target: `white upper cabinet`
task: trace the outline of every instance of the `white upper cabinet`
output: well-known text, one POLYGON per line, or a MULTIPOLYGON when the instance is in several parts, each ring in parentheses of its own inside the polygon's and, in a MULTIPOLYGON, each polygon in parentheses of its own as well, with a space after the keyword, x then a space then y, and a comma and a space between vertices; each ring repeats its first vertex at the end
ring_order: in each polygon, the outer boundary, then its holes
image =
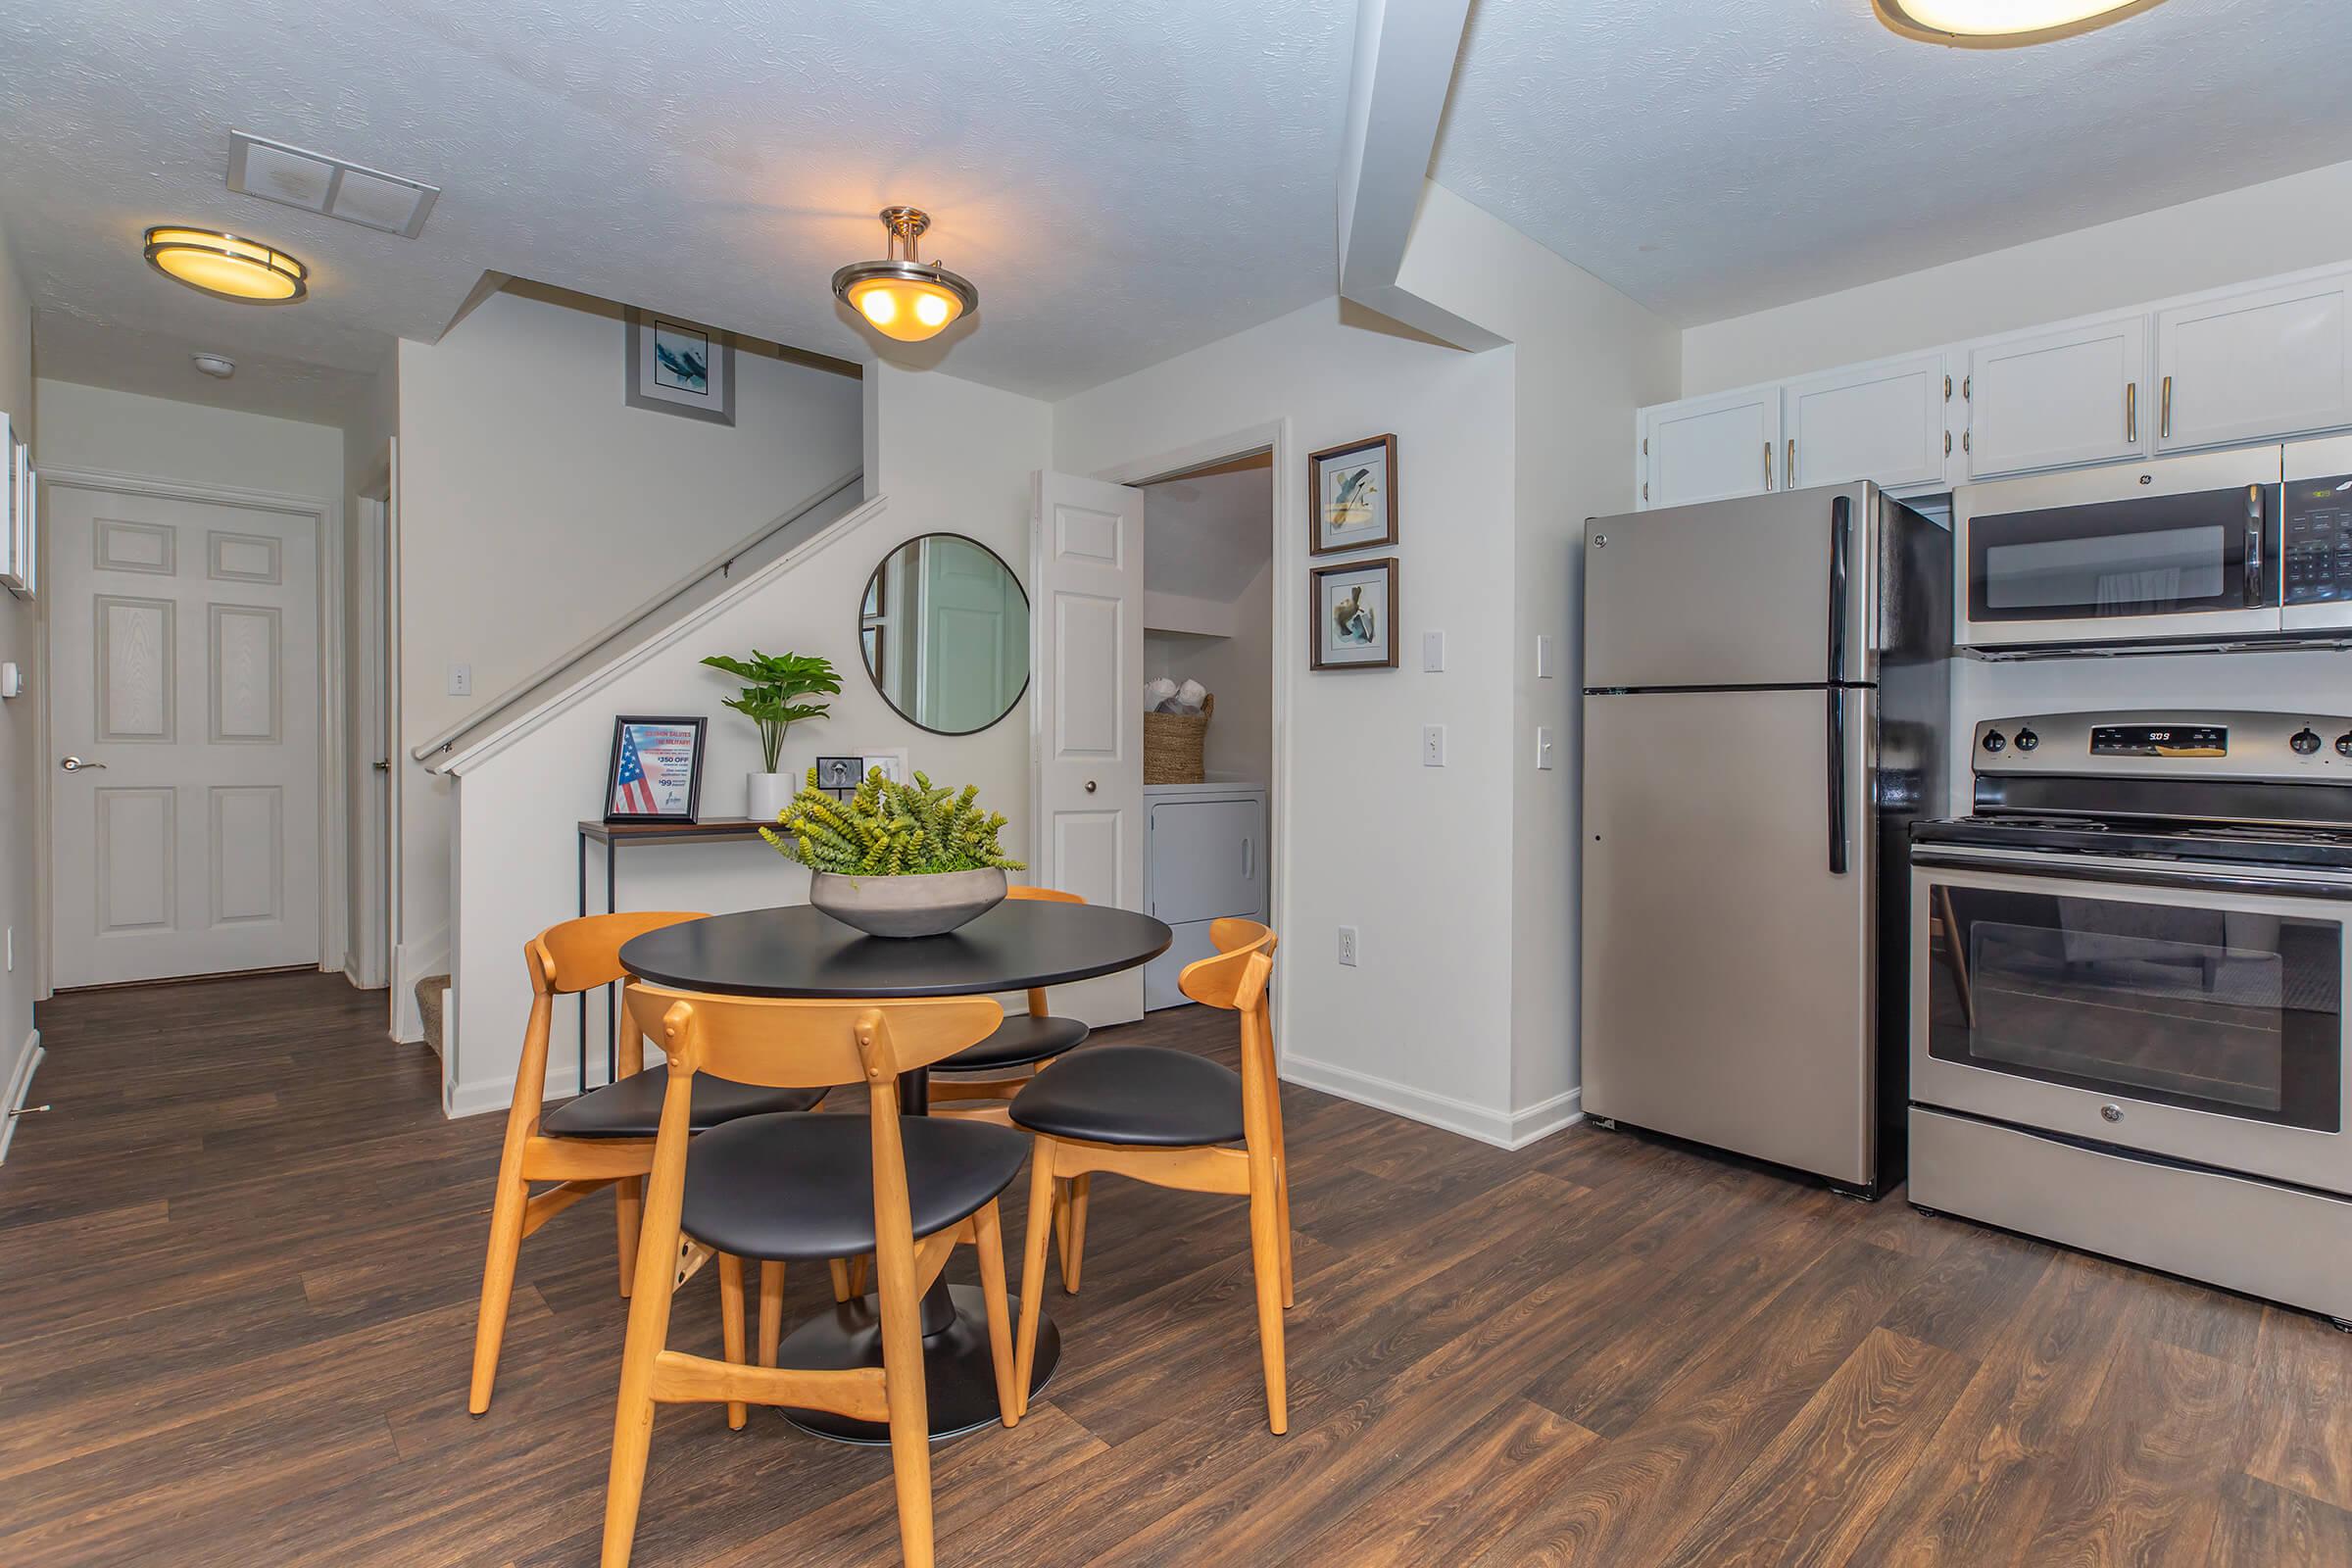
POLYGON ((1940 351, 1818 374, 1785 384, 1782 400, 1784 486, 1791 488, 1871 480, 1889 490, 1935 485, 1943 480, 1947 446, 1945 404, 1951 388, 1940 351))
POLYGON ((2157 348, 2156 443, 2165 451, 2291 435, 2352 424, 2352 310, 2347 309, 2347 275, 2337 274, 2301 282, 2231 292, 2161 311, 2156 318, 2157 348))
POLYGON ((2122 459, 2145 453, 2153 418, 2143 400, 2149 318, 2137 313, 2093 320, 2065 328, 1994 339, 1971 346, 1966 383, 1969 398, 1968 471, 1975 478, 2122 459))
POLYGON ((1644 410, 1640 419, 1642 506, 1667 507, 1750 495, 1781 488, 1781 390, 1776 386, 1716 395, 1644 410))

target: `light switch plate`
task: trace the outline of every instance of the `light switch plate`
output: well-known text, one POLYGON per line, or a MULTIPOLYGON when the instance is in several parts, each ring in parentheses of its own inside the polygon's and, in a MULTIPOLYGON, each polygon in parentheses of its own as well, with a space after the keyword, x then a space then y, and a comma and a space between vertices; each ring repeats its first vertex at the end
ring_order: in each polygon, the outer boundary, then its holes
POLYGON ((448 667, 448 695, 464 697, 471 694, 471 673, 469 664, 454 664, 448 667))
POLYGON ((1539 678, 1552 678, 1554 674, 1553 662, 1552 638, 1547 634, 1537 634, 1535 641, 1536 673, 1539 678))
POLYGON ((1536 731, 1536 766, 1538 770, 1552 770, 1554 766, 1553 755, 1555 747, 1554 732, 1550 726, 1539 726, 1536 731))
POLYGON ((1422 731, 1422 760, 1426 767, 1442 767, 1446 765, 1446 727, 1442 725, 1426 725, 1422 731))
POLYGON ((0 699, 12 699, 23 695, 24 683, 21 666, 15 662, 0 663, 0 699))
POLYGON ((1441 630, 1429 630, 1423 634, 1423 667, 1426 672, 1442 672, 1445 668, 1445 633, 1441 630))

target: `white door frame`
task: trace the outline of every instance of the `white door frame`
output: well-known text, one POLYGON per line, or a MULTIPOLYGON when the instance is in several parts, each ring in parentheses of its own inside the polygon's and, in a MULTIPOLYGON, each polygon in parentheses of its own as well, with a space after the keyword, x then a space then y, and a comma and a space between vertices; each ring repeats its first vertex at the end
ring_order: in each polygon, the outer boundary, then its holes
POLYGON ((378 989, 389 984, 389 833, 392 782, 389 766, 378 767, 376 753, 388 763, 392 750, 387 658, 388 636, 389 497, 372 493, 361 496, 356 530, 357 560, 348 563, 357 597, 356 633, 359 646, 351 651, 357 698, 351 716, 351 767, 361 805, 358 828, 359 855, 349 870, 358 916, 346 961, 346 972, 360 989, 378 989))
MULTIPOLYGON (((348 858, 346 854, 347 779, 345 760, 347 726, 342 678, 345 657, 343 603, 344 549, 341 500, 177 481, 99 469, 53 467, 41 474, 44 485, 264 511, 311 519, 317 538, 319 729, 318 738, 319 931, 317 963, 320 971, 341 972, 346 946, 348 858)), ((54 989, 56 941, 51 832, 52 785, 57 758, 52 729, 52 619, 44 612, 39 616, 40 780, 36 793, 36 872, 41 956, 39 995, 45 999, 54 989)))
MULTIPOLYGON (((1099 468, 1088 476, 1123 485, 1143 485, 1261 450, 1271 452, 1272 537, 1269 542, 1273 605, 1271 674, 1273 775, 1270 779, 1269 828, 1273 841, 1269 864, 1269 923, 1279 936, 1303 941, 1303 934, 1289 930, 1290 892, 1296 881, 1290 831, 1292 750, 1289 716, 1294 690, 1304 661, 1299 642, 1306 625, 1298 607, 1306 587, 1303 542, 1307 537, 1303 483, 1293 483, 1284 476, 1304 473, 1288 416, 1099 468)), ((1278 1063, 1291 1034, 1289 999, 1296 987, 1274 986, 1271 1008, 1278 1063)))

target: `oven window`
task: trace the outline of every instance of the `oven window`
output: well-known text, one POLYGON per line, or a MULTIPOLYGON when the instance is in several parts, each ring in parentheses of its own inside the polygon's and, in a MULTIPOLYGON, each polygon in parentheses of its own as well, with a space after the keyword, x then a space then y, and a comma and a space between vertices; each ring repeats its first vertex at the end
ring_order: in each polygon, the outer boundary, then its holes
POLYGON ((2328 1132, 2340 1131, 2342 924, 2116 897, 2054 896, 1936 885, 1931 895, 1939 929, 1932 968, 1930 1054, 1942 1059, 2112 1096, 2328 1132))
POLYGON ((2233 609, 2269 603, 2269 570, 2258 570, 2250 590, 2244 564, 2250 530, 2272 531, 2272 491, 2253 487, 1974 517, 1969 526, 1971 614, 1980 621, 2075 620, 2233 609))

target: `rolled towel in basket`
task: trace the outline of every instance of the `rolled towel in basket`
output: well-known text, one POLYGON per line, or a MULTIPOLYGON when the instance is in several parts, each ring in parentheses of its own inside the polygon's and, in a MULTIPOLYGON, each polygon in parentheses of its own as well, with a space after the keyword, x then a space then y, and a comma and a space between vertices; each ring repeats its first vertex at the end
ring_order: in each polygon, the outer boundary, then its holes
POLYGON ((1174 699, 1179 689, 1177 681, 1163 676, 1147 682, 1144 693, 1146 711, 1162 710, 1164 705, 1174 699))

